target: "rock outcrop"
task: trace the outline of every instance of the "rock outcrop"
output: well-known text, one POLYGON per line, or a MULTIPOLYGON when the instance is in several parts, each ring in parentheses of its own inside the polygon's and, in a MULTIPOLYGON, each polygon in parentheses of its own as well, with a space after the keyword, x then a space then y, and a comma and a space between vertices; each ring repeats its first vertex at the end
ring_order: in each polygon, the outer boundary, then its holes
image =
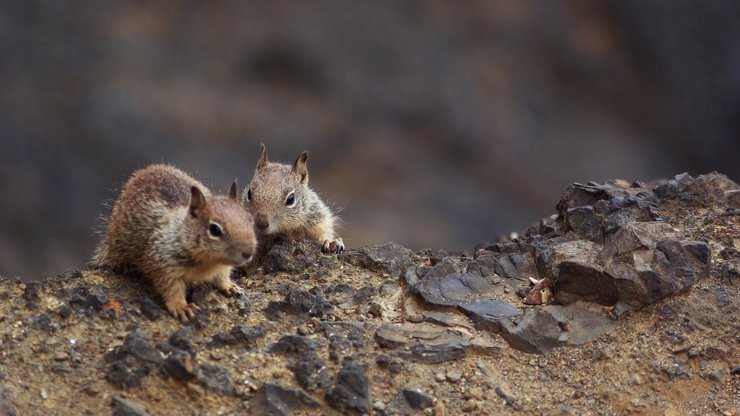
POLYGON ((103 414, 176 414, 244 413, 272 415, 303 413, 342 414, 495 413, 566 413, 599 407, 610 413, 672 407, 680 414, 708 409, 733 413, 732 384, 737 383, 739 359, 737 348, 740 213, 734 201, 740 186, 715 173, 694 178, 684 174, 666 181, 651 183, 617 181, 570 185, 557 205, 557 212, 515 238, 482 245, 472 253, 414 252, 393 243, 350 250, 339 256, 324 256, 309 242, 271 246, 255 272, 237 278, 248 294, 243 298, 227 298, 205 286, 194 289, 189 298, 201 307, 195 322, 184 326, 167 314, 148 283, 137 276, 123 276, 96 269, 67 273, 37 283, 0 279, 0 409, 5 414, 82 413, 103 414))

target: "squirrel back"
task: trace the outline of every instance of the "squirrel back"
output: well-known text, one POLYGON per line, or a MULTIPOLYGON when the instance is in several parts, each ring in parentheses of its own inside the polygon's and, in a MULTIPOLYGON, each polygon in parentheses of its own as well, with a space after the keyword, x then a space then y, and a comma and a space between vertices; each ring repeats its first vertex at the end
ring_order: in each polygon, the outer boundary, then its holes
POLYGON ((214 196, 204 185, 178 169, 165 165, 153 165, 134 173, 124 187, 112 211, 104 237, 94 253, 91 265, 108 267, 122 271, 137 271, 151 280, 172 313, 180 317, 192 317, 184 296, 186 286, 211 281, 224 291, 236 291, 236 286, 228 280, 232 269, 246 264, 255 255, 256 245, 252 216, 238 203, 236 183, 232 185, 229 196, 214 196))
POLYGON ((322 244, 322 251, 336 253, 343 251, 344 245, 341 239, 336 237, 335 228, 339 219, 312 189, 308 187, 307 152, 303 151, 292 165, 269 162, 265 145, 261 144, 261 154, 253 177, 249 185, 244 191, 242 196, 244 205, 254 216, 257 231, 265 236, 283 235, 289 238, 306 238, 318 241, 322 244))

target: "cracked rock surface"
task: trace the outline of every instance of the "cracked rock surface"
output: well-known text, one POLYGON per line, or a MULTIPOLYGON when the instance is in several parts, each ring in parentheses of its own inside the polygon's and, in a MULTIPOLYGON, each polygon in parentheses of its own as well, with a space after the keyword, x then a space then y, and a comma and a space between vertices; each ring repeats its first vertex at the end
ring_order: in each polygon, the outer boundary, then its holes
POLYGON ((0 277, 0 414, 272 414, 608 414, 738 414, 740 306, 740 217, 735 196, 740 187, 722 175, 715 173, 694 178, 685 174, 654 183, 617 181, 570 185, 558 202, 556 213, 538 222, 518 239, 484 243, 472 252, 412 251, 392 243, 352 249, 339 256, 321 255, 318 245, 308 242, 280 243, 267 249, 257 268, 233 277, 247 292, 246 298, 228 298, 207 287, 196 288, 188 297, 201 308, 194 322, 184 325, 170 316, 146 280, 99 270, 75 271, 30 284, 0 277))

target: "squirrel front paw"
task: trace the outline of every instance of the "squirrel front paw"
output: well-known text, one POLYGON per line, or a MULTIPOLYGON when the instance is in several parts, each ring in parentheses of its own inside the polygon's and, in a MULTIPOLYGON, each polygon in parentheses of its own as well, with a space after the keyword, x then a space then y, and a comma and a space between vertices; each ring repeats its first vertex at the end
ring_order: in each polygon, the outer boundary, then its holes
POLYGON ((197 311, 201 309, 198 306, 192 303, 188 304, 188 303, 183 302, 176 305, 167 305, 168 310, 171 312, 174 317, 185 323, 194 319, 197 311))
POLYGON ((242 297, 246 296, 246 292, 239 286, 233 282, 229 282, 227 286, 218 288, 226 296, 242 297))
POLYGON ((337 238, 333 240, 326 240, 322 243, 322 247, 321 251, 324 253, 335 254, 339 254, 343 252, 345 248, 342 238, 337 238))

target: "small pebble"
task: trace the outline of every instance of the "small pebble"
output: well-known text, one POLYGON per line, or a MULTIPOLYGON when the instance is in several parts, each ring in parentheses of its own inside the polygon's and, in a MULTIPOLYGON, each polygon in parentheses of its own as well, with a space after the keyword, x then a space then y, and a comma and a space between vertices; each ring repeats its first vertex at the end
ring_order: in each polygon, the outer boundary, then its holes
POLYGON ((419 314, 411 314, 413 315, 409 315, 407 318, 408 321, 414 323, 419 323, 423 322, 423 316, 419 314))
POLYGON ((444 373, 440 372, 439 372, 435 374, 435 378, 438 382, 442 382, 445 381, 446 377, 444 373))
POLYGON ((472 399, 470 399, 463 403, 462 407, 461 407, 464 412, 470 412, 475 410, 479 407, 476 401, 472 399))
POLYGON ((459 371, 455 370, 451 370, 447 372, 446 376, 447 380, 453 383, 457 383, 461 379, 462 375, 459 371))
POLYGON ((385 410, 385 405, 381 400, 377 400, 373 402, 373 409, 376 410, 381 411, 385 410))
POLYGON ((99 385, 91 385, 86 387, 83 391, 88 395, 92 397, 93 396, 97 396, 102 391, 99 385))

